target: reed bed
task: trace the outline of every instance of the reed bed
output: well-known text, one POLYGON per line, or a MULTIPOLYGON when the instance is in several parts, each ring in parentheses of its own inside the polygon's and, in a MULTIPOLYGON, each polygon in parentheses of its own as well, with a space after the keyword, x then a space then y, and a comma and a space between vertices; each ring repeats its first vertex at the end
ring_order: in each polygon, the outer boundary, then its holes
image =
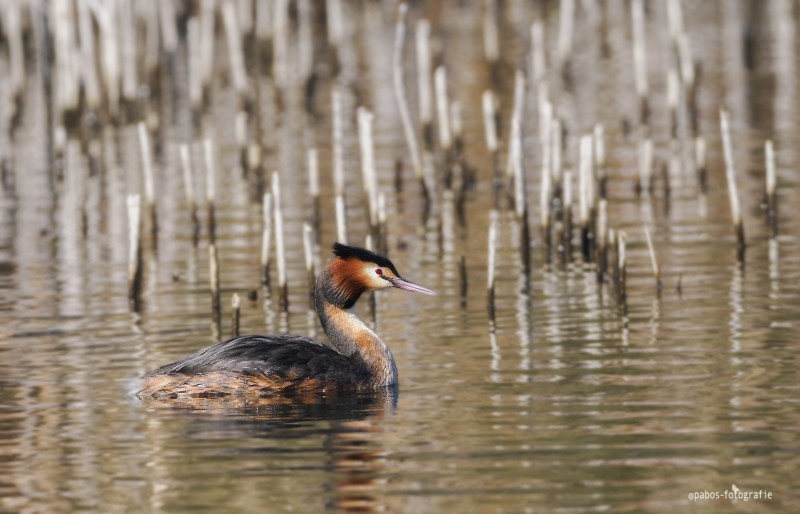
MULTIPOLYGON (((516 56, 508 44, 509 6, 502 2, 483 0, 475 11, 480 58, 471 73, 483 81, 476 90, 462 88, 465 75, 426 5, 401 3, 387 16, 394 28, 389 54, 374 56, 379 48, 357 48, 352 4, 343 0, 252 2, 129 3, 76 1, 74 10, 61 1, 39 5, 50 19, 65 21, 41 25, 34 2, 10 2, 2 7, 7 81, 3 125, 13 137, 26 107, 26 84, 36 72, 45 73, 44 92, 52 96, 47 144, 55 195, 64 176, 58 168, 73 144, 106 176, 112 176, 97 156, 109 141, 122 145, 117 130, 129 128, 137 135, 139 168, 126 183, 128 223, 128 294, 133 310, 140 310, 143 278, 142 227, 149 227, 154 248, 159 238, 160 212, 185 211, 196 248, 203 223, 199 220, 204 183, 212 314, 218 334, 220 320, 218 248, 231 243, 217 228, 218 211, 224 211, 231 197, 217 194, 222 184, 236 183, 260 212, 260 269, 252 274, 270 296, 272 264, 275 260, 279 308, 287 313, 292 263, 287 249, 303 246, 306 284, 296 288, 312 290, 327 237, 344 243, 367 240, 376 251, 387 254, 402 246, 422 246, 413 237, 401 242, 392 230, 419 211, 419 236, 438 242, 440 260, 446 231, 487 237, 487 315, 496 317, 498 233, 507 218, 519 229, 518 246, 526 288, 539 265, 596 274, 600 289, 615 287, 619 302, 627 302, 627 265, 639 265, 637 249, 646 241, 658 290, 670 267, 658 268, 653 241, 665 241, 645 226, 644 241, 621 230, 633 221, 614 219, 634 183, 635 201, 646 207, 661 202, 668 210, 676 194, 689 195, 682 185, 684 170, 694 170, 693 194, 705 202, 718 160, 716 124, 702 128, 698 97, 704 86, 681 0, 670 0, 656 8, 641 0, 627 2, 625 21, 608 20, 611 7, 603 3, 562 0, 550 26, 544 10, 534 8, 521 30, 531 42, 516 56), (606 37, 609 23, 618 23, 619 37, 629 38, 630 101, 622 100, 624 119, 603 119, 600 114, 573 115, 586 86, 573 77, 600 64, 576 58, 575 31, 596 30, 598 58, 611 51, 606 37), (277 121, 299 103, 304 113, 291 120, 304 130, 304 138, 284 137, 277 121), (389 80, 393 103, 369 94, 367 68, 389 80), (277 148, 297 143, 306 172, 298 180, 291 160, 280 161, 277 148), (183 116, 189 121, 176 147, 177 164, 171 163, 170 120, 183 116), (184 205, 175 210, 168 169, 178 167, 184 205), (225 119, 234 141, 226 148, 214 127, 217 119, 225 119), (284 208, 298 204, 308 205, 300 229, 284 208), (387 125, 404 148, 386 149, 387 125), (235 152, 241 177, 232 176, 227 152, 235 152), (419 187, 403 187, 407 168, 419 187), (455 208, 459 225, 444 222, 455 208), (543 248, 541 263, 530 253, 535 247, 543 248), (480 193, 489 191, 493 199, 482 203, 480 193), (664 30, 662 39, 648 36, 654 30, 664 30), (538 215, 538 235, 529 230, 538 215), (325 127, 325 138, 315 133, 314 127, 325 127), (34 55, 36 70, 25 60, 34 55), (364 194, 352 194, 356 182, 364 194), (387 62, 377 67, 369 58, 387 62), (174 101, 186 92, 185 103, 174 101)), ((719 132, 738 260, 744 262, 746 211, 752 199, 740 196, 737 173, 730 114, 720 109, 719 132)), ((771 237, 777 236, 779 187, 772 139, 764 144, 765 185, 762 203, 771 237)), ((467 263, 475 261, 462 247, 450 261, 462 306, 469 296, 467 263)), ((6 154, 0 155, 0 192, 7 195, 22 167, 6 154)), ((241 304, 234 295, 237 328, 241 304)))

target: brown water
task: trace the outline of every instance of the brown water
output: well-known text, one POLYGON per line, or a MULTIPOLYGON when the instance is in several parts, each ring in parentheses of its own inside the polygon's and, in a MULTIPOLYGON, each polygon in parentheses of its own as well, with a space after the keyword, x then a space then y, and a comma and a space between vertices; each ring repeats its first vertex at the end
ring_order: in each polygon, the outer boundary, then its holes
MULTIPOLYGON (((529 296, 519 256, 514 214, 501 213, 496 330, 492 333, 486 312, 486 248, 491 170, 481 126, 480 95, 491 83, 482 55, 480 2, 445 2, 425 7, 444 49, 452 97, 463 104, 467 161, 477 169, 477 184, 467 193, 465 226, 459 226, 451 196, 439 190, 432 218, 421 224, 422 200, 407 165, 403 192, 394 192, 394 159, 407 156, 390 83, 394 6, 345 4, 349 36, 342 48, 350 242, 362 242, 366 232, 354 113, 357 93, 374 114, 380 191, 387 193, 389 254, 403 275, 439 292, 437 297, 413 297, 398 291, 379 293, 375 328, 397 357, 401 380, 399 394, 364 394, 306 404, 260 406, 220 400, 183 404, 140 401, 131 394, 142 373, 212 343, 206 236, 194 247, 180 176, 177 144, 211 133, 219 147, 218 228, 225 334, 230 333, 230 295, 256 289, 258 298, 243 301, 243 332, 319 334, 318 323, 308 308, 300 224, 309 218, 304 155, 311 141, 319 146, 323 195, 319 257, 324 264, 335 235, 331 179, 329 77, 318 82, 316 120, 303 115, 301 85, 292 79, 278 106, 270 79, 259 77, 267 170, 278 169, 283 177, 290 297, 289 315, 278 312, 276 291, 266 298, 259 282, 261 211, 240 171, 233 134, 235 101, 227 85, 227 53, 219 36, 212 112, 199 129, 191 123, 185 91, 185 41, 177 54, 175 95, 161 94, 156 160, 159 230, 155 246, 146 238, 142 310, 133 314, 128 306, 126 194, 141 190, 135 125, 107 126, 91 148, 99 153, 92 168, 79 140, 69 137, 60 162, 48 160, 46 101, 41 75, 29 69, 21 126, 12 134, 3 114, 0 147, 8 168, 0 198, 0 506, 2 512, 315 512, 331 509, 401 512, 749 512, 796 511, 800 502, 799 392, 800 266, 799 196, 798 15, 797 1, 684 3, 684 20, 695 57, 703 66, 699 100, 702 131, 709 144, 709 191, 702 197, 690 166, 673 171, 671 197, 637 198, 632 189, 637 169, 636 135, 624 135, 622 119, 636 120, 627 2, 606 1, 608 56, 603 56, 583 6, 578 8, 570 91, 554 71, 550 89, 568 128, 565 165, 576 167, 579 137, 601 121, 607 130, 610 225, 629 233, 628 304, 620 305, 610 284, 601 285, 577 253, 572 264, 547 266, 538 231, 534 232, 529 296), (717 113, 721 103, 730 110, 748 247, 743 265, 738 264, 725 186, 717 113), (775 141, 779 186, 779 236, 771 240, 760 209, 765 138, 775 141), (770 491, 773 499, 689 501, 689 493, 731 490, 733 483, 742 491, 770 491), (657 296, 643 233, 643 224, 651 225, 665 287, 657 296), (457 264, 466 255, 470 293, 462 305, 457 264), (747 25, 754 43, 752 68, 743 60, 742 35, 747 25)), ((669 57, 664 6, 647 3, 653 136, 658 160, 669 157, 664 73, 669 57)), ((550 2, 542 10, 509 0, 500 18, 507 63, 524 63, 530 21, 544 15, 550 47, 554 46, 559 10, 550 2)), ((535 91, 528 100, 526 160, 532 220, 538 220, 539 176, 535 91)), ((510 72, 497 89, 506 121, 512 102, 510 72)), ((195 186, 204 191, 200 146, 194 145, 195 186)), ((370 319, 365 301, 356 310, 370 319)), ((407 84, 416 106, 414 81, 407 84)))

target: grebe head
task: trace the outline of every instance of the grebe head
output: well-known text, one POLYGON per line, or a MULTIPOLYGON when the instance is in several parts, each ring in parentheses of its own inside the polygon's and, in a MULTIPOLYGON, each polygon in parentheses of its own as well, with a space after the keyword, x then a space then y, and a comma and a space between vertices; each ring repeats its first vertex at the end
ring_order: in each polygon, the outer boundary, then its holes
POLYGON ((351 292, 359 294, 366 291, 371 291, 391 287, 413 292, 434 295, 433 291, 402 278, 393 264, 389 259, 365 249, 348 246, 334 242, 333 251, 336 258, 329 268, 333 279, 337 282, 338 286, 351 292))

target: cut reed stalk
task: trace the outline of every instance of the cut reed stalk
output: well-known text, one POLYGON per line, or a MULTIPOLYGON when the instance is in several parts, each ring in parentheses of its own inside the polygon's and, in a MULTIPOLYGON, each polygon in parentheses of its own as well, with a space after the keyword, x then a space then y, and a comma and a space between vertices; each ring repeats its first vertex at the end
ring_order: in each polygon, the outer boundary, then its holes
POLYGON ((499 61, 500 55, 497 18, 497 0, 485 0, 482 20, 483 30, 483 39, 484 55, 489 66, 492 80, 496 84, 499 80, 499 61))
POLYGON ((459 263, 459 275, 460 293, 461 303, 462 307, 466 305, 468 294, 468 276, 465 256, 461 255, 459 263))
POLYGON ((232 314, 231 337, 238 337, 240 334, 241 303, 240 297, 236 292, 232 296, 232 314))
POLYGON ((198 124, 203 102, 203 80, 202 71, 203 65, 201 64, 202 54, 201 46, 202 45, 201 23, 196 17, 192 17, 187 22, 186 30, 187 64, 187 77, 189 97, 193 115, 193 121, 198 124))
POLYGON ((512 136, 510 158, 513 159, 514 203, 516 215, 520 225, 520 253, 526 278, 530 275, 530 232, 528 216, 528 209, 526 191, 526 175, 524 171, 524 154, 523 143, 524 135, 522 125, 522 112, 524 108, 524 101, 526 84, 523 72, 518 70, 515 79, 515 101, 517 113, 512 120, 512 136))
POLYGON ((662 288, 662 284, 660 271, 654 247, 649 229, 647 225, 645 225, 644 228, 646 240, 648 247, 650 257, 657 289, 660 292, 662 288))
POLYGON ((447 89, 447 71, 442 65, 436 68, 434 75, 434 81, 437 113, 437 117, 439 132, 439 143, 440 147, 445 154, 448 164, 452 145, 452 137, 450 124, 449 107, 449 103, 447 89))
POLYGON ((152 162, 152 157, 149 136, 144 122, 140 122, 137 126, 140 151, 144 182, 144 192, 145 206, 148 212, 150 219, 150 226, 153 237, 153 243, 155 246, 158 229, 158 224, 156 206, 154 192, 154 176, 152 162))
POLYGON ((376 230, 377 224, 377 183, 374 156, 374 148, 372 127, 373 115, 368 110, 363 107, 358 107, 358 129, 363 187, 367 202, 369 217, 369 224, 372 231, 376 230))
POLYGON ((273 12, 273 45, 272 68, 272 74, 276 85, 280 91, 284 91, 287 87, 290 66, 289 55, 291 24, 289 13, 289 0, 273 0, 276 6, 273 12))
POLYGON ((316 148, 310 148, 307 152, 308 186, 308 190, 311 201, 311 221, 315 234, 319 234, 321 220, 320 203, 319 171, 318 162, 318 156, 316 148))
POLYGON ((239 98, 239 106, 242 108, 246 107, 248 100, 248 83, 244 60, 244 56, 241 44, 242 39, 241 30, 236 15, 234 3, 226 1, 221 5, 222 15, 229 55, 231 81, 239 98))
POLYGON ((679 78, 676 70, 671 68, 667 74, 667 100, 670 123, 670 135, 673 140, 677 139, 678 135, 678 112, 679 90, 679 78))
POLYGON ((161 30, 160 34, 163 48, 169 58, 173 56, 177 49, 178 45, 178 37, 176 23, 175 4, 171 2, 158 2, 158 6, 159 26, 161 30))
POLYGON ((278 272, 279 298, 280 296, 279 305, 283 311, 288 311, 288 292, 286 268, 283 223, 283 218, 281 205, 280 178, 278 172, 273 172, 272 181, 273 212, 276 244, 276 256, 278 272))
POLYGON ((636 90, 637 96, 639 100, 640 118, 640 122, 643 126, 648 124, 649 114, 647 66, 647 56, 645 38, 645 32, 644 5, 643 0, 632 0, 631 6, 633 41, 634 66, 636 90))
POLYGON ((766 187, 765 190, 765 202, 767 222, 770 229, 770 233, 773 238, 777 235, 777 205, 776 188, 777 184, 775 160, 773 145, 772 140, 767 140, 765 144, 766 187))
POLYGON ((572 251, 572 241, 573 223, 572 208, 573 200, 572 171, 568 170, 564 172, 563 183, 563 204, 562 215, 563 219, 562 240, 562 257, 565 262, 570 262, 572 251))
POLYGON ((314 250, 315 246, 314 237, 314 230, 308 223, 304 223, 303 228, 303 240, 305 260, 305 265, 307 277, 309 296, 310 307, 313 309, 315 305, 315 300, 314 293, 316 276, 314 266, 314 250))
POLYGON ((21 106, 25 85, 25 63, 23 31, 23 24, 20 11, 23 4, 16 2, 8 2, 3 5, 3 17, 1 21, 5 39, 8 49, 8 76, 10 92, 16 105, 14 107, 18 111, 21 106))
POLYGON ((488 295, 487 306, 490 321, 495 321, 495 284, 496 262, 497 240, 497 235, 499 215, 497 209, 490 211, 490 224, 488 234, 488 247, 487 270, 487 291, 488 295))
POLYGON ((544 27, 541 19, 536 19, 531 26, 531 43, 532 47, 531 56, 531 62, 533 81, 536 86, 546 79, 546 51, 544 35, 544 27))
POLYGON ((626 303, 627 295, 626 287, 627 285, 627 275, 626 262, 627 258, 626 253, 626 232, 620 231, 617 236, 618 255, 618 292, 619 298, 622 303, 626 303))
POLYGON ((337 195, 335 202, 336 215, 337 233, 337 240, 343 244, 347 244, 348 238, 347 233, 346 210, 345 202, 343 195, 337 195))
POLYGON ((189 210, 192 223, 195 245, 200 227, 197 211, 197 204, 194 189, 194 185, 189 146, 186 144, 181 144, 179 148, 183 181, 185 190, 187 205, 189 210))
MULTIPOLYGON (((215 36, 215 28, 216 10, 214 2, 202 2, 199 4, 200 14, 200 45, 199 52, 200 56, 199 63, 200 80, 202 85, 202 93, 203 101, 201 109, 206 110, 210 96, 210 89, 213 76, 213 69, 216 37, 215 36)), ((135 66, 135 60, 130 64, 135 66)))
MULTIPOLYGON (((95 35, 90 10, 86 2, 77 2, 78 31, 80 42, 79 65, 82 70, 81 77, 86 105, 90 110, 97 110, 100 106, 100 86, 96 62, 95 35)), ((9 50, 12 50, 14 29, 12 29, 12 38, 8 39, 9 50)), ((10 71, 14 71, 13 63, 10 71)), ((11 91, 16 94, 20 91, 11 91)))
POLYGON ((342 41, 344 32, 342 8, 342 0, 326 0, 327 26, 328 41, 333 48, 338 48, 342 41))
POLYGON ((707 176, 706 153, 706 146, 704 138, 701 136, 697 136, 694 140, 694 156, 696 173, 699 187, 702 194, 705 194, 707 190, 707 176))
MULTIPOLYGON (((433 122, 432 79, 430 41, 430 24, 427 19, 422 19, 417 22, 416 40, 417 84, 418 89, 420 120, 424 142, 427 149, 432 150, 434 145, 433 122)), ((418 181, 422 178, 417 176, 418 181)))
POLYGON ((209 138, 204 139, 204 156, 206 175, 206 191, 207 213, 207 219, 209 238, 211 242, 215 242, 216 234, 215 199, 216 193, 216 167, 214 147, 212 140, 209 138))
POLYGON ((140 305, 140 301, 142 281, 142 270, 141 231, 141 199, 140 195, 128 195, 127 199, 129 247, 128 288, 128 295, 131 307, 138 312, 140 305))
POLYGON ((339 88, 334 86, 331 97, 332 101, 332 137, 333 173, 334 191, 336 195, 342 195, 344 192, 345 179, 344 172, 344 162, 343 121, 343 112, 341 92, 339 88))
POLYGON ((515 152, 520 149, 519 145, 521 137, 519 133, 522 126, 522 117, 524 106, 524 99, 525 83, 524 74, 518 69, 515 76, 514 100, 513 103, 511 123, 511 131, 509 137, 509 152, 506 169, 506 178, 512 179, 514 174, 514 168, 516 161, 516 157, 515 152))
POLYGON ((604 127, 600 124, 595 124, 593 137, 594 146, 594 162, 598 183, 598 195, 601 200, 607 198, 607 189, 606 158, 604 127))
POLYGON ((597 243, 596 247, 597 255, 597 276, 598 282, 603 283, 607 270, 607 248, 606 244, 607 234, 607 200, 601 199, 598 204, 597 230, 596 239, 597 243))
POLYGON ((562 135, 562 125, 561 121, 557 116, 553 116, 550 123, 550 140, 552 148, 550 152, 551 160, 551 173, 553 185, 552 186, 554 197, 560 197, 561 184, 563 171, 563 157, 562 150, 563 146, 562 135))
POLYGON ((244 111, 239 111, 236 116, 235 121, 235 133, 239 156, 239 162, 242 173, 246 178, 249 174, 248 141, 248 114, 244 111))
POLYGON ((496 126, 496 107, 494 93, 489 90, 485 90, 482 96, 482 107, 484 127, 487 148, 491 155, 492 160, 493 192, 493 205, 495 209, 499 208, 499 200, 503 185, 503 180, 500 168, 500 160, 498 140, 496 126))
POLYGON ((552 235, 550 230, 552 189, 551 188, 551 173, 547 166, 542 166, 541 173, 540 206, 540 230, 542 239, 545 243, 549 261, 550 249, 552 242, 552 235))
POLYGON ((552 156, 553 152, 552 137, 552 105, 542 96, 539 97, 539 129, 541 144, 541 182, 542 184, 540 192, 540 226, 541 236, 546 245, 546 249, 549 261, 550 247, 552 242, 551 225, 551 213, 552 189, 551 185, 552 169, 552 156))
POLYGON ((607 247, 609 255, 608 259, 611 269, 610 271, 615 284, 618 288, 619 282, 619 251, 616 232, 613 228, 609 228, 607 234, 607 247), (611 252, 613 252, 613 257, 611 256, 611 252))
POLYGON ((557 46, 557 51, 558 65, 563 76, 566 78, 571 59, 572 46, 575 11, 575 0, 565 0, 561 2, 559 9, 559 24, 557 46))
POLYGON ((580 215, 582 251, 585 262, 591 262, 593 255, 592 249, 594 236, 592 225, 593 191, 592 150, 592 140, 591 136, 582 136, 580 142, 579 208, 580 215))
POLYGON ((304 82, 304 90, 305 108, 308 113, 314 113, 314 100, 316 89, 316 75, 314 69, 314 42, 313 38, 314 14, 311 0, 298 0, 297 4, 298 16, 298 28, 297 49, 299 73, 304 82))
POLYGON ((653 188, 652 172, 653 164, 653 144, 651 139, 647 138, 639 143, 639 173, 636 180, 635 189, 637 196, 652 194, 653 188))
POLYGON ((209 277, 212 306, 212 325, 217 336, 220 334, 221 322, 220 284, 219 277, 219 266, 217 249, 215 244, 211 243, 208 248, 209 254, 209 277))
POLYGON ((737 239, 737 251, 740 262, 744 257, 744 251, 746 247, 745 232, 741 212, 736 179, 730 130, 729 117, 727 111, 720 109, 720 123, 722 135, 726 174, 733 226, 737 239))
MULTIPOLYGON (((417 138, 417 134, 412 121, 406 97, 403 68, 403 51, 405 44, 407 4, 401 3, 398 8, 398 17, 396 25, 396 29, 393 59, 393 78, 394 92, 404 132, 416 178, 424 189, 422 159, 417 138)), ((422 192, 427 196, 427 191, 422 192)))
POLYGON ((387 255, 388 251, 387 228, 386 195, 382 192, 378 196, 378 225, 377 230, 379 239, 378 242, 378 252, 382 255, 387 255))
POLYGON ((463 150, 463 124, 461 106, 460 102, 456 101, 452 101, 450 105, 450 120, 452 129, 453 143, 453 157, 454 163, 460 160, 463 150))
POLYGON ((261 257, 261 282, 268 288, 270 287, 270 250, 272 226, 272 197, 271 193, 264 193, 262 203, 262 234, 261 257))

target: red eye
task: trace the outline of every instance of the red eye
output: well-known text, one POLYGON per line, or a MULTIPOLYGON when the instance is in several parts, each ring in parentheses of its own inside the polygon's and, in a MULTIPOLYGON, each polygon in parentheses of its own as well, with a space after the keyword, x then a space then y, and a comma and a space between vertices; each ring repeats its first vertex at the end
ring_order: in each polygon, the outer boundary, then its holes
POLYGON ((378 268, 376 268, 375 273, 380 276, 384 274, 383 273, 382 269, 378 268))

